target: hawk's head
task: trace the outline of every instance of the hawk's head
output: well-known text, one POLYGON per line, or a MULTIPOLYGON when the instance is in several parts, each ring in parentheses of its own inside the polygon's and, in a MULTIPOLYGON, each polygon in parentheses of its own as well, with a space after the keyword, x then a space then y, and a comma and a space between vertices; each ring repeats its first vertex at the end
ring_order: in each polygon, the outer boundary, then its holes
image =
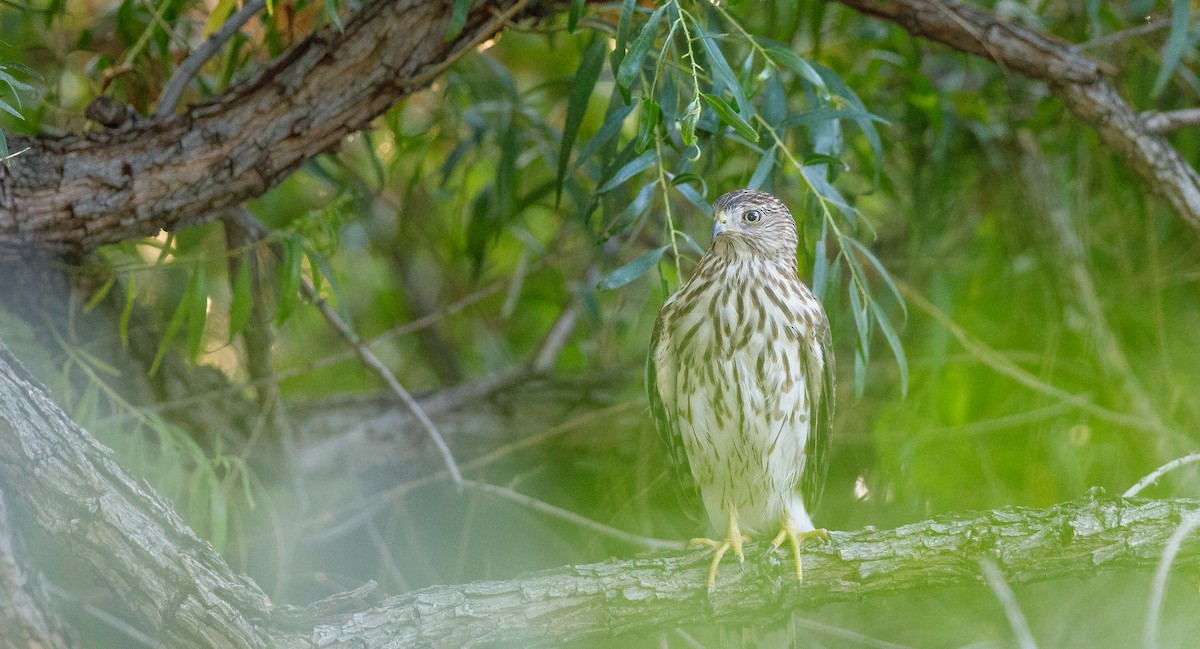
POLYGON ((778 199, 769 193, 748 189, 742 189, 725 194, 714 203, 713 253, 728 257, 744 256, 748 255, 770 258, 794 259, 799 242, 795 222, 787 207, 778 199))

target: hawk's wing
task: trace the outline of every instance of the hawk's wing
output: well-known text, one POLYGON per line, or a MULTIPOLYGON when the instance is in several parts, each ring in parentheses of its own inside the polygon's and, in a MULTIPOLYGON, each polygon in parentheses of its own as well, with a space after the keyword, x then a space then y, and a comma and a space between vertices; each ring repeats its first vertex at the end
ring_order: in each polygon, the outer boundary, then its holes
POLYGON ((807 389, 809 389, 811 421, 810 431, 805 448, 805 463, 799 486, 808 512, 814 512, 820 500, 823 490, 828 467, 833 415, 834 393, 834 361, 828 322, 822 318, 817 336, 822 363, 810 355, 805 358, 804 369, 807 389))
POLYGON ((690 519, 699 519, 701 514, 699 491, 693 478, 679 423, 677 390, 678 367, 674 352, 663 338, 667 309, 663 309, 656 320, 646 363, 646 389, 651 410, 659 436, 669 457, 681 506, 690 519), (660 345, 667 345, 660 352, 660 345))

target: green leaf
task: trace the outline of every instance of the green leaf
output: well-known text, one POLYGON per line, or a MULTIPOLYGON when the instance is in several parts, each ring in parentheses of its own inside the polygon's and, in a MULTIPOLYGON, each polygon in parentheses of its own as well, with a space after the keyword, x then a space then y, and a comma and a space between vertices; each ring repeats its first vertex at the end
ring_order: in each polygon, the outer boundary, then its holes
POLYGON ((697 125, 702 113, 702 109, 699 97, 695 97, 688 105, 683 116, 680 120, 680 126, 681 140, 686 147, 691 147, 695 145, 697 141, 696 132, 697 125))
POLYGON ((129 329, 136 292, 136 283, 133 275, 131 274, 128 281, 125 303, 119 319, 118 328, 123 348, 128 346, 129 338, 129 329))
POLYGON ((19 112, 6 102, 0 99, 0 110, 3 110, 18 119, 23 121, 24 117, 19 112))
POLYGON ((567 26, 568 33, 574 33, 579 19, 583 12, 585 5, 585 0, 572 0, 570 8, 568 13, 567 26))
POLYGON ((852 248, 862 254, 875 269, 878 275, 884 280, 896 302, 900 305, 903 315, 907 320, 907 311, 906 304, 900 292, 891 275, 873 253, 863 244, 855 239, 847 237, 846 239, 852 248))
POLYGON ((1178 65, 1180 61, 1189 37, 1190 9, 1190 0, 1174 0, 1172 10, 1171 25, 1163 56, 1163 62, 1156 77, 1151 95, 1156 97, 1163 89, 1178 65))
POLYGON ((829 261, 827 255, 826 230, 827 222, 822 219, 822 234, 815 244, 814 249, 812 284, 812 290, 817 299, 823 302, 829 276, 829 261))
POLYGON ((155 375, 173 340, 186 322, 190 312, 193 299, 192 295, 198 288, 198 284, 204 281, 198 278, 201 272, 198 265, 193 270, 187 287, 180 301, 177 305, 165 329, 148 373, 149 377, 155 375))
POLYGON ((775 164, 778 145, 772 145, 762 156, 746 186, 751 189, 759 189, 763 187, 770 178, 775 164))
POLYGON ((632 105, 622 105, 609 114, 594 136, 581 149, 571 170, 573 171, 585 162, 593 157, 610 141, 619 134, 625 120, 633 109, 632 105))
POLYGON ((616 78, 618 86, 623 90, 627 99, 630 88, 633 80, 641 70, 646 56, 657 35, 658 26, 666 6, 664 5, 651 14, 638 36, 632 44, 628 53, 621 62, 616 78))
POLYGON ((615 73, 619 69, 626 54, 626 46, 629 41, 629 36, 631 31, 632 19, 636 5, 636 0, 624 0, 620 12, 616 34, 615 43, 615 48, 611 58, 611 67, 615 73))
POLYGON ((601 38, 594 38, 582 55, 580 66, 575 75, 569 95, 558 160, 555 199, 556 206, 560 201, 563 186, 572 149, 587 109, 589 101, 603 66, 606 45, 601 38))
POLYGON ((298 241, 294 238, 287 238, 280 242, 283 250, 283 256, 277 268, 279 291, 277 302, 276 321, 277 326, 281 324, 291 315, 298 301, 302 274, 302 252, 298 241))
POLYGON ((639 152, 647 150, 653 141, 661 115, 661 109, 658 103, 649 97, 643 97, 640 102, 638 129, 636 140, 635 150, 639 152))
POLYGON ((233 340, 245 327, 248 322, 252 307, 251 279, 248 259, 244 255, 239 263, 233 279, 232 294, 230 309, 229 342, 233 340))
POLYGON ((460 33, 465 25, 469 12, 473 0, 454 0, 451 12, 451 16, 444 38, 445 41, 450 41, 460 33))
POLYGON ((629 205, 621 212, 613 223, 608 229, 605 240, 624 232, 630 225, 647 210, 653 198, 657 183, 651 182, 643 186, 629 205))
POLYGON ((610 290, 618 288, 631 282, 645 274, 659 262, 665 253, 667 246, 663 246, 646 252, 623 266, 613 271, 600 280, 597 286, 598 290, 610 290))
POLYGON ((830 91, 822 77, 813 66, 785 45, 763 37, 754 37, 755 41, 767 52, 772 62, 777 65, 786 68, 813 85, 819 96, 826 99, 830 96, 830 91))
POLYGON ((619 186, 637 174, 655 165, 658 161, 657 152, 654 150, 649 150, 644 153, 623 166, 606 182, 601 187, 597 189, 597 193, 604 193, 613 189, 619 186))
POLYGON ((207 318, 208 304, 207 275, 203 265, 197 264, 193 272, 191 281, 185 295, 188 310, 187 319, 187 348, 190 361, 194 364, 202 348, 207 318))
POLYGON ((82 309, 86 313, 92 311, 109 293, 115 284, 118 277, 114 274, 109 276, 106 280, 95 292, 91 298, 90 297, 82 309))
POLYGON ((896 359, 900 375, 902 396, 907 396, 908 380, 908 367, 906 357, 900 340, 886 313, 875 300, 871 298, 870 306, 876 320, 896 359))
POLYGON ((753 119, 755 112, 753 107, 743 90, 714 38, 704 30, 702 26, 693 19, 694 24, 710 64, 710 72, 713 78, 714 94, 718 94, 721 86, 729 88, 737 105, 737 114, 747 123, 753 119))
POLYGON ((724 123, 730 126, 742 137, 752 142, 756 142, 760 139, 757 131, 748 123, 740 117, 736 111, 721 97, 705 93, 701 93, 702 98, 724 123))
MULTIPOLYGON (((341 32, 345 32, 344 23, 337 10, 336 1, 334 0, 324 0, 323 4, 325 13, 327 17, 337 28, 341 32)), ((268 1, 268 8, 270 8, 271 1, 268 1)))

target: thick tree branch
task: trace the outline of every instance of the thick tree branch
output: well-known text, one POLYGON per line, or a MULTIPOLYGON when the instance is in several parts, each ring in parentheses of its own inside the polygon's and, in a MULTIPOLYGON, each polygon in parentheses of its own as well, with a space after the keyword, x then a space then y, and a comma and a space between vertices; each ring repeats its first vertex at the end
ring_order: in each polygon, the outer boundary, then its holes
POLYGON ((1108 66, 1083 55, 1069 44, 1031 29, 1015 24, 975 7, 938 0, 839 0, 859 11, 896 23, 912 34, 943 43, 955 49, 991 60, 1003 68, 1047 83, 1051 90, 1076 117, 1096 130, 1104 144, 1115 152, 1191 226, 1200 230, 1200 176, 1162 135, 1130 106, 1103 76, 1111 72, 1108 66))
POLYGON ((213 218, 219 210, 262 194, 311 157, 336 147, 343 137, 360 129, 403 97, 428 84, 456 59, 499 31, 529 4, 529 0, 489 0, 475 4, 462 31, 450 41, 444 40, 452 3, 420 0, 369 0, 346 21, 344 33, 331 25, 319 30, 252 78, 185 113, 134 124, 127 130, 30 139, 11 137, 10 149, 31 149, 8 167, 0 167, 0 259, 16 256, 27 246, 75 256, 103 245, 213 218))
MULTIPOLYGON (((302 609, 272 605, 249 578, 233 573, 209 545, 197 539, 162 500, 131 479, 92 437, 69 421, 9 352, 0 346, 0 472, 4 487, 30 511, 44 530, 95 568, 98 578, 118 593, 167 646, 232 647, 322 647, 477 646, 498 642, 557 645, 571 640, 657 630, 692 623, 759 623, 797 609, 932 586, 982 584, 979 559, 994 560, 1010 583, 1153 567, 1181 520, 1200 508, 1200 501, 1089 498, 1044 509, 1012 508, 979 514, 949 515, 895 529, 833 533, 833 543, 805 546, 805 582, 793 581, 787 556, 767 554, 764 544, 751 545, 744 573, 730 563, 721 574, 716 592, 707 597, 703 586, 709 553, 702 551, 671 552, 543 571, 509 580, 433 587, 389 598, 367 609, 354 597, 302 609)), ((1175 565, 1200 565, 1200 539, 1188 538, 1181 546, 1175 565)))
MULTIPOLYGON (((1012 508, 975 515, 949 515, 885 531, 834 532, 832 543, 805 546, 803 585, 789 577, 789 561, 782 554, 768 556, 764 543, 749 547, 744 572, 731 563, 723 569, 715 592, 707 597, 703 585, 710 555, 703 551, 668 553, 548 570, 511 580, 434 587, 391 598, 340 623, 317 626, 311 639, 322 647, 438 645, 470 648, 500 642, 555 646, 574 640, 660 630, 678 625, 720 623, 754 625, 826 603, 937 586, 984 584, 979 559, 994 560, 1010 583, 1092 575, 1099 571, 1152 568, 1183 515, 1200 507, 1200 500, 1082 500, 1044 509, 1012 508)), ((1188 539, 1174 565, 1200 564, 1200 539, 1188 539)))

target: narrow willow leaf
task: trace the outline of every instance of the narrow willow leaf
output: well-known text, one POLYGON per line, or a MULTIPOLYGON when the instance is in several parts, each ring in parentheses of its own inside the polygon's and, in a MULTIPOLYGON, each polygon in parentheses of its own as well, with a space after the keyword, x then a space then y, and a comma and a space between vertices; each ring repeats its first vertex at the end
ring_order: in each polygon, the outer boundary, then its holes
POLYGON ((248 260, 244 255, 238 265, 233 278, 232 294, 230 309, 229 340, 231 342, 244 329, 249 320, 252 306, 251 280, 248 260))
POLYGON ((155 376, 158 369, 171 343, 183 327, 187 319, 192 300, 192 292, 196 289, 198 269, 194 269, 184 294, 175 309, 164 331, 148 373, 149 376, 155 376))
POLYGON ((908 380, 908 367, 906 357, 900 340, 888 316, 875 300, 871 298, 870 305, 873 315, 890 347, 897 362, 901 381, 902 396, 907 396, 908 380))
POLYGON ((125 302, 118 323, 118 329, 123 348, 127 347, 129 340, 129 328, 137 289, 134 276, 130 274, 128 282, 125 302))
MULTIPOLYGON (((345 28, 344 23, 338 12, 335 0, 325 0, 323 4, 327 18, 335 25, 340 32, 344 32, 345 28)), ((465 21, 465 13, 464 15, 464 23, 465 21)), ((459 28, 461 31, 461 26, 459 28)))
POLYGON ((633 15, 637 4, 636 0, 624 0, 620 11, 615 40, 615 48, 610 60, 610 65, 615 74, 619 69, 626 54, 626 47, 629 41, 633 15))
POLYGON ((658 26, 666 6, 666 4, 651 14, 643 28, 630 47, 629 51, 621 63, 617 75, 617 84, 625 92, 627 97, 633 80, 641 70, 646 56, 657 35, 658 26))
POLYGON ((202 35, 206 38, 215 32, 224 22, 229 16, 235 5, 235 0, 219 0, 206 20, 203 28, 202 35))
POLYGON ((907 318, 907 311, 906 304, 898 288, 890 274, 874 254, 863 244, 857 240, 852 238, 847 238, 851 246, 865 257, 870 264, 874 267, 878 275, 884 280, 890 291, 892 296, 899 305, 906 320, 907 318))
POLYGON ((651 182, 643 186, 632 201, 618 216, 607 232, 605 240, 622 233, 647 210, 653 198, 657 183, 651 182))
POLYGON ((613 271, 601 279, 597 286, 598 290, 612 290, 625 285, 644 275, 660 261, 668 246, 663 246, 644 253, 623 266, 613 271))
MULTIPOLYGON (((451 12, 451 17, 444 35, 444 40, 449 41, 458 35, 462 30, 465 25, 468 14, 473 0, 454 0, 451 12)), ((329 0, 326 0, 326 4, 329 4, 329 0)))
POLYGON ((751 189, 762 189, 770 178, 775 165, 776 155, 778 149, 777 145, 772 145, 762 156, 746 186, 751 189))
MULTIPOLYGON (((8 113, 13 116, 19 120, 24 120, 24 118, 17 109, 14 108, 5 101, 0 100, 0 109, 8 113)), ((19 103, 19 97, 18 100, 19 103)))
POLYGON ((187 290, 185 300, 188 304, 187 323, 187 348, 189 360, 194 364, 202 349, 207 320, 208 303, 207 273, 202 264, 197 264, 193 272, 191 282, 187 290))
POLYGON ((573 171, 593 157, 620 132, 625 120, 633 109, 632 105, 622 105, 609 114, 594 136, 581 149, 571 170, 573 171))
POLYGON ((1152 96, 1156 96, 1161 92, 1179 64, 1189 37, 1190 10, 1191 0, 1174 0, 1173 4, 1170 30, 1163 54, 1163 62, 1153 85, 1152 96))
POLYGON ((597 193, 604 193, 613 189, 619 186, 631 178, 654 165, 658 162, 657 152, 654 150, 648 150, 622 167, 606 182, 601 187, 597 189, 597 193))
POLYGON ((579 19, 582 15, 585 4, 585 0, 572 0, 568 14, 567 25, 568 33, 574 33, 579 19))
POLYGON ((289 238, 282 241, 283 256, 277 268, 279 291, 277 298, 276 319, 276 324, 280 325, 291 315, 298 301, 301 281, 302 261, 302 255, 298 242, 294 239, 289 238))
POLYGON ((680 131, 683 144, 688 147, 695 146, 697 141, 696 132, 697 125, 702 113, 702 109, 699 97, 695 97, 686 107, 684 116, 680 119, 680 131))
POLYGON ((755 110, 747 97, 714 38, 704 30, 700 23, 693 21, 709 62, 709 71, 714 80, 714 94, 719 94, 720 87, 726 87, 730 90, 737 105, 736 112, 747 124, 754 118, 755 110))
POLYGON ((704 249, 687 233, 681 230, 676 230, 676 236, 684 240, 684 241, 692 251, 701 256, 704 254, 704 249))
POLYGON ((555 190, 555 201, 556 205, 560 202, 571 151, 573 147, 581 124, 585 116, 589 101, 603 66, 606 45, 601 38, 594 38, 582 55, 579 68, 574 77, 569 95, 558 160, 555 190))
POLYGON ((812 290, 817 299, 823 303, 829 276, 830 263, 827 256, 827 232, 828 224, 826 220, 822 219, 822 232, 814 247, 812 283, 812 290))
POLYGON ((740 117, 736 111, 721 97, 701 92, 701 97, 718 116, 722 122, 730 126, 742 137, 752 142, 757 142, 759 138, 757 131, 748 123, 740 117))
POLYGON ((868 116, 850 116, 869 142, 874 160, 874 184, 878 185, 883 161, 882 142, 874 123, 875 121, 888 122, 869 113, 865 105, 853 90, 849 88, 835 72, 818 64, 813 65, 832 92, 845 100, 856 113, 862 113, 868 116))
POLYGON ((769 39, 760 37, 754 37, 756 42, 767 52, 772 62, 791 71, 812 85, 819 96, 827 99, 830 95, 830 91, 823 78, 812 65, 785 45, 769 39))
POLYGON ((638 127, 635 149, 639 152, 646 151, 653 142, 662 111, 658 103, 649 97, 641 98, 640 105, 638 127))
POLYGON ((304 248, 304 253, 309 262, 314 285, 319 292, 322 280, 328 283, 335 307, 346 322, 353 326, 352 315, 344 308, 348 303, 341 289, 331 265, 326 257, 315 249, 306 244, 304 248))
POLYGON ((109 276, 107 280, 97 289, 91 298, 90 297, 82 309, 86 313, 92 311, 109 293, 115 284, 117 279, 115 274, 109 276))

